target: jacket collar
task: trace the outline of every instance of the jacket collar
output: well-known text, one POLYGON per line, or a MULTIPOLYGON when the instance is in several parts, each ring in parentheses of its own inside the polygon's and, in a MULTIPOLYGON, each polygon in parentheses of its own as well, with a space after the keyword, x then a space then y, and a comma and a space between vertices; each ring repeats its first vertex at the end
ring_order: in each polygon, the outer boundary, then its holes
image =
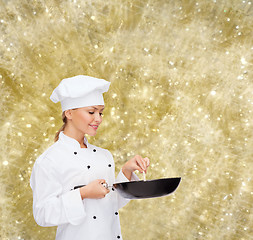
MULTIPOLYGON (((64 134, 63 131, 60 131, 59 136, 59 140, 67 144, 68 145, 70 145, 76 148, 81 148, 81 147, 79 142, 75 139, 64 134)), ((88 149, 90 146, 86 137, 84 135, 84 140, 83 140, 87 147, 88 149)), ((82 148, 82 149, 86 149, 84 148, 82 148)))

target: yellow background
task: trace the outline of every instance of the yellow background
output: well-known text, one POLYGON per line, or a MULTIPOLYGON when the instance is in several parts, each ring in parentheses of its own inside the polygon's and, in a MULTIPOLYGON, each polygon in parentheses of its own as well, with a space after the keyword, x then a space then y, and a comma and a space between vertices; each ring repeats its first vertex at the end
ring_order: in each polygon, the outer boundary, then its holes
POLYGON ((182 180, 177 190, 170 196, 155 199, 133 200, 120 211, 122 233, 125 240, 135 240, 168 239, 173 240, 210 239, 249 240, 253 234, 253 215, 252 211, 253 195, 252 175, 253 171, 253 80, 252 76, 253 52, 253 5, 252 1, 226 0, 176 0, 128 1, 124 0, 92 1, 78 0, 30 1, 0 0, 0 79, 1 113, 0 117, 1 165, 0 177, 1 239, 54 239, 56 227, 42 228, 35 223, 32 213, 32 192, 28 182, 34 162, 53 142, 55 133, 62 125, 60 104, 54 104, 48 97, 63 78, 81 74, 103 78, 112 83, 108 92, 104 94, 105 106, 103 122, 95 137, 87 137, 90 143, 110 150, 114 157, 117 173, 124 162, 137 154, 150 159, 151 163, 146 179, 181 176, 182 180))

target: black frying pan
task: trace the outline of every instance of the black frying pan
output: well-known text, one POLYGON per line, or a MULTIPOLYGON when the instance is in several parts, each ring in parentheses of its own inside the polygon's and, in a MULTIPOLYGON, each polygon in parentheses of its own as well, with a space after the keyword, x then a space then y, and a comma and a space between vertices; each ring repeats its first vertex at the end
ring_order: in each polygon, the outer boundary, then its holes
MULTIPOLYGON (((129 199, 140 199, 153 198, 165 196, 170 194, 176 190, 181 180, 181 177, 178 177, 174 178, 167 178, 151 180, 143 181, 144 180, 138 181, 134 181, 117 183, 113 184, 113 187, 119 192, 122 197, 129 199)), ((75 186, 74 189, 84 186, 85 185, 80 185, 82 186, 75 186)))
POLYGON ((140 199, 153 198, 165 196, 170 194, 176 190, 181 180, 181 176, 176 178, 167 178, 151 180, 141 181, 135 181, 116 183, 112 185, 117 189, 121 196, 125 198, 130 199, 140 199))

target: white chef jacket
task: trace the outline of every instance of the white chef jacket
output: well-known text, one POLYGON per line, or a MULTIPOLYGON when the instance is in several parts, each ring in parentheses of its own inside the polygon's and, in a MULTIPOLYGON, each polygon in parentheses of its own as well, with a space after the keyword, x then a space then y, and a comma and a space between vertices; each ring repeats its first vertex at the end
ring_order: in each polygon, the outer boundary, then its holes
MULTIPOLYGON (((102 199, 82 199, 79 188, 73 190, 74 186, 81 185, 86 185, 96 179, 104 179, 110 187, 116 182, 129 182, 120 169, 120 171, 115 182, 115 166, 113 157, 110 151, 88 143, 87 139, 84 135, 84 142, 88 148, 81 148, 78 141, 66 135, 61 131, 59 135, 59 139, 37 158, 34 164, 30 180, 30 185, 33 191, 33 215, 37 224, 44 227, 57 226, 56 240, 105 240, 122 239, 118 210, 130 201, 120 196, 116 189, 111 189, 109 193, 102 199)), ((131 180, 139 180, 136 174, 132 173, 131 180)))

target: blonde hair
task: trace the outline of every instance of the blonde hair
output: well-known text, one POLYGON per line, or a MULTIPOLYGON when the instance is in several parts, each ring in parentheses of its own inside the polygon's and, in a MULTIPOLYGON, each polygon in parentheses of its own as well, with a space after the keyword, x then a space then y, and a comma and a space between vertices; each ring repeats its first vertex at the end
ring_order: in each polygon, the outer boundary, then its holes
POLYGON ((63 123, 64 123, 55 135, 55 139, 54 140, 55 142, 58 141, 60 132, 64 130, 67 123, 67 118, 65 114, 65 110, 62 114, 62 119, 63 123))
MULTIPOLYGON (((55 139, 54 140, 55 142, 58 141, 60 132, 64 130, 67 124, 67 118, 65 114, 65 110, 62 114, 62 118, 63 124, 60 129, 59 129, 55 135, 55 139)), ((76 110, 79 108, 74 108, 71 110, 76 110)))

